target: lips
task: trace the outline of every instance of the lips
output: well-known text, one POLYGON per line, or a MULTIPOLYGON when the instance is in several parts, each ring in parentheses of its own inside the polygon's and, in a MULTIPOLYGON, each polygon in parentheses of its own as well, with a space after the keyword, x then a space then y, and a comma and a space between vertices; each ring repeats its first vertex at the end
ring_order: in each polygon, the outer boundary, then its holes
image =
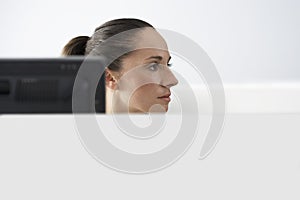
POLYGON ((158 99, 165 100, 163 101, 170 102, 171 101, 170 97, 171 93, 168 93, 162 96, 158 97, 158 99))

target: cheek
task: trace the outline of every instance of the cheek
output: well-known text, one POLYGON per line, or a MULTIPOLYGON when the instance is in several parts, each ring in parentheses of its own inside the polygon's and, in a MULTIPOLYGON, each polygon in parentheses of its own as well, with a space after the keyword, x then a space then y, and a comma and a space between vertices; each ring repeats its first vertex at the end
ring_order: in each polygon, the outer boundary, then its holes
POLYGON ((162 93, 159 93, 159 88, 160 86, 156 84, 150 84, 143 86, 136 90, 133 94, 130 99, 130 107, 145 112, 165 112, 169 109, 167 104, 162 104, 162 102, 158 99, 156 98, 162 93))
POLYGON ((156 97, 157 89, 158 85, 154 84, 146 84, 148 85, 144 85, 138 88, 133 94, 136 98, 142 99, 146 99, 152 97, 153 99, 155 95, 156 97))
POLYGON ((123 89, 130 90, 135 90, 138 88, 147 87, 148 89, 152 89, 150 88, 152 87, 147 85, 156 84, 160 84, 162 77, 160 73, 158 72, 151 72, 147 71, 142 68, 138 68, 128 72, 124 75, 123 75, 121 79, 120 85, 123 89))
POLYGON ((156 102, 156 99, 158 95, 158 87, 160 87, 156 84, 146 84, 148 85, 144 85, 136 90, 131 97, 131 101, 130 99, 131 104, 142 105, 147 106, 151 105, 156 102))
POLYGON ((144 96, 151 96, 152 93, 153 95, 158 92, 157 91, 159 86, 159 78, 156 76, 139 75, 131 78, 129 77, 124 78, 119 84, 118 87, 119 87, 119 91, 123 94, 132 95, 133 97, 133 94, 138 95, 140 99, 141 98, 144 96))

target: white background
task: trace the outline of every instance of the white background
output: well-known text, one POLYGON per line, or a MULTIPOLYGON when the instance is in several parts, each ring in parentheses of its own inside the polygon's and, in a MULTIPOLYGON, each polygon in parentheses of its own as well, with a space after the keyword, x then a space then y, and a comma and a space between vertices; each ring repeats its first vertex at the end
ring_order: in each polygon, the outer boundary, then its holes
MULTIPOLYGON (((214 152, 204 160, 197 160, 204 136, 200 135, 186 155, 171 167, 157 173, 139 176, 123 174, 111 170, 101 165, 88 154, 80 143, 72 116, 65 115, 7 116, 0 116, 0 199, 156 199, 300 199, 300 173, 300 127, 300 113, 286 114, 274 113, 267 109, 265 115, 258 111, 262 108, 268 108, 268 97, 260 107, 251 106, 243 110, 243 101, 232 100, 230 105, 242 105, 235 107, 237 114, 230 114, 226 121, 223 134, 214 152)), ((0 57, 58 57, 62 48, 71 38, 81 35, 91 35, 96 27, 108 20, 123 17, 134 17, 146 20, 158 28, 170 29, 186 35, 199 44, 212 59, 225 83, 284 83, 299 82, 300 78, 299 62, 300 42, 300 2, 296 0, 274 1, 270 0, 238 1, 240 0, 216 1, 158 1, 154 0, 145 2, 134 0, 86 1, 1 1, 0 12, 0 57)), ((286 102, 281 101, 282 105, 291 105, 288 97, 286 102)), ((278 98, 284 100, 285 96, 278 98)), ((276 109, 276 104, 271 105, 276 109)))
POLYGON ((55 0, 49 1, 39 0, 27 0, 21 1, 11 0, 1 2, 0 11, 0 25, 1 29, 0 38, 0 57, 46 57, 59 56, 62 48, 71 38, 81 35, 91 36, 95 28, 109 20, 124 17, 133 17, 143 19, 158 28, 169 29, 183 34, 189 37, 199 44, 213 60, 225 82, 248 81, 296 81, 300 79, 299 61, 300 43, 300 0, 254 0, 250 1, 242 0, 192 0, 188 1, 170 0, 159 1, 117 0, 87 0, 83 1, 69 0, 55 0))

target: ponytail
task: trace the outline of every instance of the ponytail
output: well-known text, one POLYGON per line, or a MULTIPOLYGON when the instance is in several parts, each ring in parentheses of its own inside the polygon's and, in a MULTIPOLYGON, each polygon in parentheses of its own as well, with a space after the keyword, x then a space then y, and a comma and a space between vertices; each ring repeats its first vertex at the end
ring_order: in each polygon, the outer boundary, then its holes
POLYGON ((64 47, 62 53, 63 56, 80 55, 89 55, 97 46, 97 51, 93 51, 94 55, 105 55, 110 58, 114 58, 114 61, 107 67, 111 70, 116 71, 120 70, 122 62, 122 59, 130 54, 128 53, 121 56, 117 53, 121 51, 126 52, 130 52, 135 48, 136 39, 134 34, 138 32, 142 28, 154 28, 152 25, 146 22, 139 19, 129 18, 122 18, 109 21, 100 26, 96 28, 92 36, 90 37, 86 36, 82 36, 76 37, 69 41, 64 47), (122 38, 115 39, 106 44, 107 46, 101 46, 101 50, 98 45, 109 38, 118 34, 130 30, 134 30, 128 34, 122 34, 122 38), (116 60, 115 58, 117 54, 119 57, 116 60))
POLYGON ((87 41, 91 38, 87 36, 79 36, 70 40, 64 47, 62 51, 62 55, 64 56, 79 55, 85 55, 85 51, 87 43, 87 41))

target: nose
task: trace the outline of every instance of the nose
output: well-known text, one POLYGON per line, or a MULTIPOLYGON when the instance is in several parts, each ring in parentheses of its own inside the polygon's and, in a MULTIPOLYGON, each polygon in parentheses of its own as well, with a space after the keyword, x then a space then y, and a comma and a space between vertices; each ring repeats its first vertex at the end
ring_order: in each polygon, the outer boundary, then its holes
POLYGON ((178 84, 178 80, 177 79, 169 68, 165 68, 164 73, 162 78, 162 82, 161 85, 166 86, 164 87, 170 88, 178 84))

